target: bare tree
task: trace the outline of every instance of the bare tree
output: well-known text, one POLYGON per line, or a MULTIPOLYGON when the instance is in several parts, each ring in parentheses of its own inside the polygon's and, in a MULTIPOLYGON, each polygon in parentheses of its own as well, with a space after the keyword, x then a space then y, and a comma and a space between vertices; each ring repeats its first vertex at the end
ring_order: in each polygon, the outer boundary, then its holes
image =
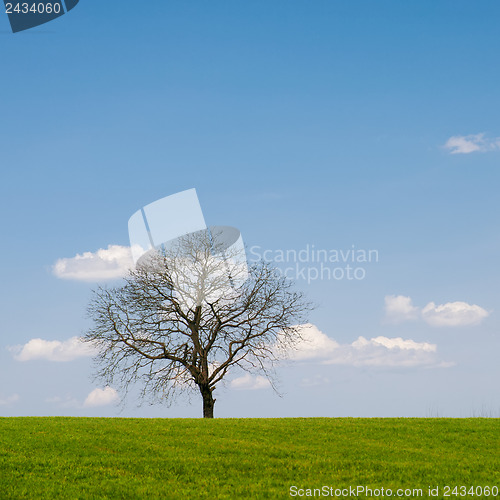
POLYGON ((223 239, 204 231, 186 236, 160 252, 150 251, 129 274, 122 286, 115 288, 100 288, 94 291, 87 311, 94 324, 83 339, 98 348, 97 362, 100 368, 97 375, 109 384, 118 384, 127 391, 132 384, 142 382, 142 396, 165 401, 170 400, 178 392, 198 390, 203 400, 203 417, 213 419, 215 399, 212 392, 234 366, 250 372, 262 374, 272 381, 275 361, 301 338, 297 325, 305 322, 310 306, 301 293, 294 290, 292 282, 282 276, 268 263, 260 262, 248 268, 237 253, 231 255, 223 239))

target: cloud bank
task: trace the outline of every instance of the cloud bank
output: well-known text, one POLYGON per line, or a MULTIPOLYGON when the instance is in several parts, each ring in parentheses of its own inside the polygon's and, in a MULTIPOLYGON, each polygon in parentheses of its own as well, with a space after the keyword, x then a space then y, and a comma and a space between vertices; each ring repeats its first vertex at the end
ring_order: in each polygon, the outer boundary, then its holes
POLYGON ((83 357, 90 357, 95 355, 96 351, 88 344, 83 343, 79 337, 73 337, 65 341, 50 341, 38 338, 32 339, 26 344, 9 348, 10 351, 14 353, 14 358, 18 361, 23 362, 37 360, 43 360, 59 362, 68 362, 83 357))
POLYGON ((463 136, 451 136, 444 145, 444 148, 448 150, 450 154, 468 154, 476 152, 485 152, 489 151, 500 150, 500 137, 494 138, 486 138, 484 133, 475 134, 463 136))
POLYGON ((72 258, 62 258, 57 260, 52 269, 54 275, 62 279, 90 282, 109 280, 121 278, 128 274, 129 269, 134 267, 131 248, 118 245, 109 245, 107 249, 100 249, 95 252, 86 252, 79 254, 72 258))
POLYGON ((301 328, 302 341, 298 343, 295 350, 290 354, 290 359, 297 361, 319 361, 324 364, 348 365, 358 367, 364 366, 379 367, 405 367, 428 366, 450 366, 450 364, 440 362, 437 356, 437 345, 424 342, 417 342, 413 340, 399 337, 392 338, 381 336, 369 339, 361 336, 350 344, 340 344, 323 333, 313 324, 304 324, 301 328))
POLYGON ((426 306, 421 309, 413 305, 410 297, 399 295, 390 295, 385 297, 385 316, 387 321, 393 323, 398 323, 420 319, 432 326, 441 327, 454 327, 478 325, 491 314, 481 307, 475 304, 470 304, 460 301, 446 303, 441 305, 437 305, 433 302, 429 302, 426 306))

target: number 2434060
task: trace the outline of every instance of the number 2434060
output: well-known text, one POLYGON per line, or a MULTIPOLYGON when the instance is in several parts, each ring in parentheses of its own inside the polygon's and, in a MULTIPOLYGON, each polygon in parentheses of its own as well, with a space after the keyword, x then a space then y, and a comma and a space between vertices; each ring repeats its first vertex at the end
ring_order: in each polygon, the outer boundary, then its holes
POLYGON ((22 14, 34 13, 37 14, 43 14, 45 13, 50 14, 54 13, 57 14, 61 12, 61 3, 35 3, 30 4, 26 3, 6 3, 6 13, 9 14, 17 13, 22 14))

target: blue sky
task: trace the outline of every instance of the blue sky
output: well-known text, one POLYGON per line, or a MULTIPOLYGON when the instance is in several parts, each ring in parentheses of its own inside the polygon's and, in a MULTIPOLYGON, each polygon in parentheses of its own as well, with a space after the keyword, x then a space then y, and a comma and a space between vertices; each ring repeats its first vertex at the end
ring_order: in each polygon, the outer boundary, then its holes
POLYGON ((1 16, 2 69, 0 109, 1 206, 3 217, 0 355, 4 384, 0 388, 0 415, 199 416, 201 406, 197 398, 171 406, 138 407, 132 398, 117 408, 109 391, 98 401, 87 396, 103 386, 92 380, 91 357, 72 358, 68 341, 86 330, 85 309, 94 282, 58 278, 53 267, 57 261, 116 245, 128 246, 127 220, 138 208, 163 197, 195 186, 207 223, 238 226, 249 248, 299 250, 309 245, 324 249, 378 249, 380 261, 367 265, 364 280, 298 280, 298 285, 319 305, 310 318, 312 342, 324 347, 280 367, 281 399, 255 378, 228 385, 217 398, 216 416, 469 416, 474 413, 499 415, 499 267, 498 198, 500 150, 498 2, 292 1, 150 2, 146 5, 82 0, 72 12, 46 25, 13 35, 6 15, 1 16), (34 339, 42 339, 40 359, 20 359, 20 349, 34 339), (365 347, 355 344, 361 336, 369 342, 365 347), (390 348, 387 339, 402 339, 390 348))

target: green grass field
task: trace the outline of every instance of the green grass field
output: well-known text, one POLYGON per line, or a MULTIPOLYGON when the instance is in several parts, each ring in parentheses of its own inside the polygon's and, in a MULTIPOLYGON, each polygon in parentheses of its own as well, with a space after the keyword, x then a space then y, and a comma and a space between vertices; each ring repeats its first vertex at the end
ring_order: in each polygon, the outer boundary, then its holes
MULTIPOLYGON (((219 499, 255 498, 290 498, 290 486, 301 488, 343 488, 362 485, 374 488, 422 488, 426 499, 429 486, 440 487, 438 498, 444 498, 444 486, 500 486, 500 419, 494 419, 186 419, 9 418, 0 418, 0 499, 106 498, 219 499)), ((367 498, 362 495, 343 498, 367 498)), ((487 498, 484 494, 475 498, 487 498)))

